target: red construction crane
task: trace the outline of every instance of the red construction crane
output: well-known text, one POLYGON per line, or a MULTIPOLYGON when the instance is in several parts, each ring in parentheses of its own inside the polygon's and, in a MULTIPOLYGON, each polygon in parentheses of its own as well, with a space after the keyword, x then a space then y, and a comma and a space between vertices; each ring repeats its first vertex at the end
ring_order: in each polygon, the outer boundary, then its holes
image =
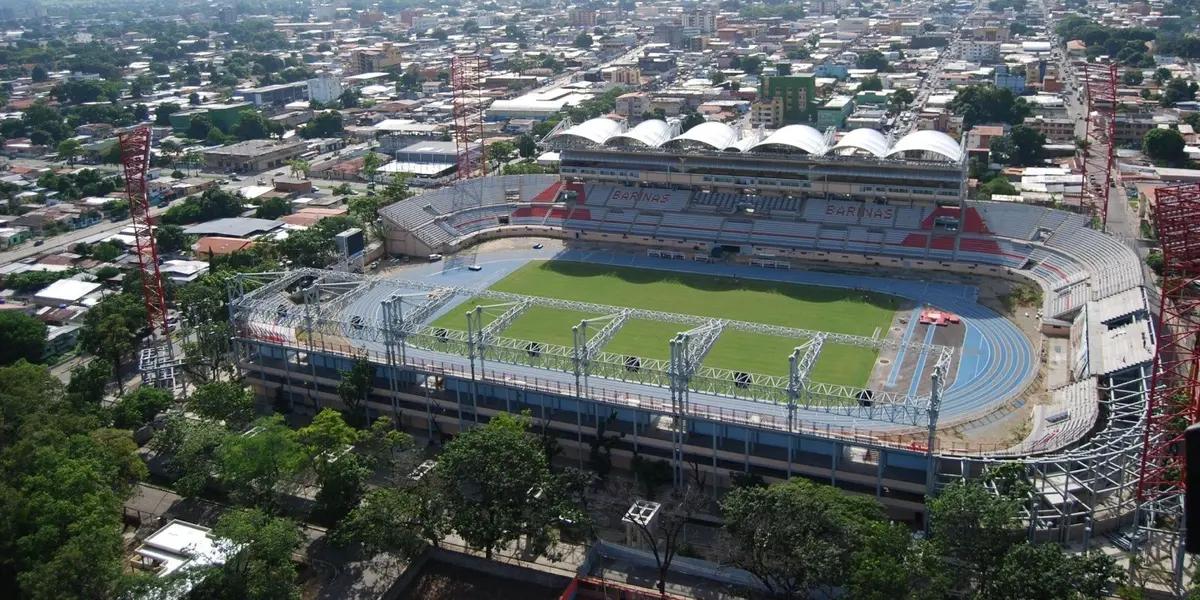
POLYGON ((1197 346, 1200 340, 1200 261, 1200 183, 1157 188, 1153 216, 1163 255, 1162 289, 1148 410, 1137 496, 1142 503, 1152 503, 1184 492, 1185 457, 1182 442, 1185 427, 1200 420, 1200 352, 1197 346))
POLYGON ((1113 183, 1115 121, 1117 101, 1117 68, 1115 64, 1095 63, 1084 63, 1082 73, 1087 101, 1086 109, 1084 146, 1082 150, 1083 202, 1100 223, 1102 231, 1107 225, 1107 215, 1110 190, 1113 183))
POLYGON ((152 331, 160 328, 163 336, 168 337, 167 310, 150 210, 146 181, 150 158, 151 132, 150 127, 139 127, 119 135, 120 150, 129 207, 134 233, 138 263, 141 273, 143 297, 147 313, 147 322, 152 331))
POLYGON ((483 77, 486 71, 487 59, 477 54, 465 54, 453 57, 451 67, 453 99, 454 135, 457 151, 457 179, 465 179, 486 175, 487 164, 483 147, 483 77))

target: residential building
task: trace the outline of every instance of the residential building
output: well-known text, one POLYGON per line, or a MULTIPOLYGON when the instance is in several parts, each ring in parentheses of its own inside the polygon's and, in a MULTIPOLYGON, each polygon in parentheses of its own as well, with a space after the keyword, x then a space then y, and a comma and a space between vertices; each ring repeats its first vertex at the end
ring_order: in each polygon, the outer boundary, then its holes
POLYGON ((684 11, 681 17, 681 24, 684 29, 693 29, 703 34, 710 34, 716 31, 717 27, 717 20, 716 13, 710 9, 694 9, 696 10, 684 11))
POLYGON ((1025 92, 1028 79, 1027 74, 1025 69, 1010 69, 1008 65, 998 65, 994 71, 994 84, 997 88, 1008 89, 1014 94, 1019 95, 1025 92))
POLYGON ((835 96, 817 109, 817 119, 816 126, 818 130, 824 130, 829 127, 832 127, 840 129, 844 127, 847 119, 853 111, 854 107, 853 99, 848 96, 835 96))
POLYGON ((792 75, 788 76, 767 76, 762 78, 759 91, 759 102, 779 101, 778 108, 760 108, 760 114, 767 114, 763 111, 768 111, 773 118, 774 126, 797 123, 810 122, 814 117, 816 101, 816 79, 810 75, 792 75))
POLYGON ((983 63, 993 62, 999 60, 1000 56, 1000 42, 992 41, 964 40, 960 42, 960 56, 965 60, 983 63))
POLYGON ((348 71, 357 74, 398 70, 402 62, 402 54, 399 46, 390 42, 385 42, 377 46, 354 50, 351 55, 348 66, 348 71))
POLYGON ((1046 136, 1048 141, 1055 142, 1073 142, 1075 137, 1076 123, 1074 120, 1067 118, 1054 118, 1039 115, 1024 119, 1023 124, 1031 127, 1046 136))
POLYGON ((632 92, 621 95, 616 98, 614 111, 618 114, 630 118, 638 118, 643 114, 650 111, 649 97, 648 94, 641 92, 632 92))

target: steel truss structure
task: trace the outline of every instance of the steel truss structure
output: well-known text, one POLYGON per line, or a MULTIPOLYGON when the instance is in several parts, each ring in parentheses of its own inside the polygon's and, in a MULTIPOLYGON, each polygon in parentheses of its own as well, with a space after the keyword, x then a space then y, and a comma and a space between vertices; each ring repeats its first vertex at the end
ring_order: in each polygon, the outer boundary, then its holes
POLYGON ((1088 112, 1085 122, 1085 141, 1082 152, 1083 197, 1093 217, 1099 221, 1101 231, 1106 228, 1110 190, 1113 184, 1114 150, 1117 97, 1117 67, 1115 63, 1085 63, 1082 68, 1088 112))
MULTIPOLYGON (((935 353, 932 392, 926 418, 930 433, 928 446, 921 447, 907 441, 890 443, 888 433, 858 430, 850 444, 883 444, 928 454, 926 490, 930 493, 959 478, 976 478, 1001 465, 1020 463, 1035 493, 1022 512, 1031 538, 1085 544, 1104 534, 1120 544, 1138 545, 1141 534, 1135 534, 1139 470, 1151 369, 1148 363, 1099 379, 1100 418, 1093 432, 1069 447, 1040 454, 1019 454, 997 451, 956 453, 933 437, 944 379, 953 354, 947 351, 935 353)), ((404 357, 405 343, 433 347, 465 356, 471 339, 465 332, 439 331, 423 323, 460 294, 434 287, 414 291, 392 282, 368 280, 353 275, 306 270, 290 274, 256 274, 239 277, 230 283, 231 318, 241 338, 262 348, 263 338, 245 335, 256 319, 297 328, 294 341, 264 342, 284 349, 283 368, 298 373, 315 367, 304 356, 318 351, 325 337, 344 331, 346 319, 364 316, 352 345, 387 365, 393 401, 400 396, 396 372, 409 371, 432 378, 447 373, 445 365, 436 368, 420 357, 404 357), (349 293, 360 298, 367 289, 383 302, 373 314, 368 302, 357 304, 351 314, 334 314, 328 309, 338 305, 332 290, 347 289, 339 284, 357 278, 362 286, 349 293), (292 306, 282 317, 276 307, 286 300, 292 306), (309 292, 296 294, 298 284, 308 285, 309 292), (296 305, 289 297, 300 297, 303 306, 296 305)), ((671 393, 675 404, 643 397, 636 403, 610 390, 588 386, 585 378, 606 365, 588 364, 634 312, 624 309, 586 320, 574 328, 575 338, 564 365, 578 374, 574 396, 604 405, 645 408, 670 420, 656 420, 654 427, 671 435, 677 452, 687 429, 684 419, 714 419, 704 404, 690 401, 687 394, 695 392, 695 376, 684 386, 680 377, 671 393)), ((798 341, 789 358, 789 375, 783 390, 788 406, 788 420, 777 419, 778 411, 768 409, 727 416, 729 424, 777 432, 821 434, 793 417, 814 383, 807 377, 830 336, 817 334, 798 341)), ((496 369, 481 372, 482 361, 473 361, 472 380, 493 388, 536 389, 538 384, 496 369)), ((574 411, 582 440, 584 421, 595 417, 574 411)), ((459 406, 470 408, 476 397, 464 392, 459 406)), ((293 385, 293 394, 311 393, 308 385, 293 385)), ((429 394, 430 386, 422 383, 415 388, 418 394, 429 394)), ((346 346, 328 351, 331 355, 346 355, 346 346)), ((677 352, 672 358, 685 360, 690 352, 677 352)), ((464 377, 465 364, 454 371, 464 377)), ((669 375, 671 360, 662 365, 669 375)), ((703 321, 684 330, 705 326, 703 321)), ((410 382, 406 394, 415 390, 410 382)))
MULTIPOLYGON (((345 314, 345 304, 385 282, 368 280, 356 274, 311 270, 282 273, 245 274, 236 278, 230 289, 241 321, 281 328, 301 327, 313 337, 334 336, 366 342, 383 342, 403 358, 408 346, 466 356, 481 370, 485 362, 519 365, 575 374, 578 388, 585 389, 588 378, 597 377, 670 389, 788 406, 790 413, 802 409, 925 428, 936 421, 935 394, 915 395, 814 381, 808 376, 826 342, 876 349, 905 347, 938 357, 934 365, 949 365, 953 348, 826 332, 530 296, 485 290, 443 287, 415 281, 389 281, 385 284, 408 293, 390 295, 373 314, 345 314), (797 340, 798 354, 789 375, 782 377, 704 366, 702 361, 726 328, 797 340), (502 330, 523 312, 537 305, 605 316, 585 320, 574 327, 572 346, 501 336, 502 330), (681 332, 669 341, 670 358, 665 360, 604 352, 602 348, 629 318, 680 324, 681 332), (465 331, 424 324, 424 320, 457 296, 497 302, 465 312, 465 331), (597 323, 604 323, 593 336, 586 333, 597 323), (483 315, 496 317, 485 325, 483 315)), ((682 410, 686 408, 686 393, 679 399, 682 410)))
POLYGON ((1117 545, 1132 549, 1137 545, 1137 491, 1142 440, 1146 415, 1146 400, 1150 385, 1150 366, 1143 364, 1100 380, 1100 404, 1102 420, 1088 438, 1068 448, 1036 456, 995 453, 988 456, 961 456, 956 471, 954 462, 947 456, 942 457, 941 483, 959 476, 972 477, 984 474, 997 467, 1017 463, 1022 465, 1034 493, 1022 513, 1030 538, 1086 546, 1094 542, 1094 536, 1107 532, 1117 545))
POLYGON ((141 276, 144 303, 147 313, 147 322, 152 330, 160 330, 164 338, 169 336, 166 304, 150 210, 146 178, 150 162, 151 131, 149 127, 140 127, 119 135, 118 139, 128 202, 135 240, 135 251, 141 276))
POLYGON ((1182 548, 1184 476, 1187 467, 1182 435, 1186 427, 1200 420, 1200 315, 1200 199, 1200 184, 1157 188, 1153 218, 1162 252, 1163 262, 1155 356, 1153 362, 1138 484, 1143 542, 1147 553, 1142 576, 1156 578, 1158 585, 1177 591, 1182 589, 1185 556, 1182 548))
POLYGON ((457 163, 456 178, 465 179, 486 175, 487 164, 483 142, 483 104, 484 98, 483 78, 487 69, 487 59, 477 54, 453 56, 451 67, 451 74, 453 93, 454 136, 457 149, 457 163))

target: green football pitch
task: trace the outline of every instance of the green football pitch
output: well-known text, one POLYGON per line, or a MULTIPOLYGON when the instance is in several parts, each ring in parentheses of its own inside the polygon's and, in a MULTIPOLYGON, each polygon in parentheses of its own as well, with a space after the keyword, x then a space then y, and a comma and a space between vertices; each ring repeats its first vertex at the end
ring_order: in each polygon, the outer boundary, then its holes
MULTIPOLYGON (((495 290, 530 295, 824 331, 869 336, 886 331, 900 302, 895 297, 852 290, 599 265, 564 261, 544 261, 527 264, 491 287, 495 290)), ((787 375, 787 356, 804 340, 725 329, 705 359, 706 366, 771 375, 787 375)), ((561 345, 571 345, 571 327, 583 319, 602 315, 544 307, 533 307, 520 314, 500 335, 561 345)), ((628 320, 603 349, 610 353, 665 360, 669 354, 667 341, 684 327, 678 324, 639 319, 628 320)), ((835 384, 864 385, 869 377, 877 354, 873 349, 826 343, 811 375, 813 380, 835 384)), ((476 298, 467 301, 437 320, 433 325, 450 329, 465 329, 465 312, 473 306, 491 301, 476 298)), ((484 310, 484 325, 504 311, 504 307, 484 310)))

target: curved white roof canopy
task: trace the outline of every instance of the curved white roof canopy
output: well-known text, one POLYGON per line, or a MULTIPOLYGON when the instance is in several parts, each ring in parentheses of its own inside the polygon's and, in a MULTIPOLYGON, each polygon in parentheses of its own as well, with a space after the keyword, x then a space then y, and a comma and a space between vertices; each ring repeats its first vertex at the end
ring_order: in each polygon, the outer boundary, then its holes
POLYGON ((813 155, 822 155, 827 152, 828 148, 823 135, 815 129, 806 125, 788 125, 774 132, 766 138, 750 147, 751 151, 769 150, 800 151, 813 155))
POLYGON ((671 126, 663 120, 651 119, 643 122, 622 134, 611 137, 604 144, 613 146, 643 146, 655 148, 671 139, 671 126))
POLYGON ((951 162, 959 162, 962 158, 962 151, 959 143, 945 133, 933 130, 918 130, 907 135, 897 141, 887 153, 888 157, 909 152, 919 152, 939 156, 951 162))
POLYGON ((618 122, 602 117, 588 120, 573 126, 552 136, 550 140, 566 137, 571 137, 583 141, 598 145, 604 144, 608 139, 622 133, 622 127, 618 122))
POLYGON ((738 136, 735 130, 728 125, 720 122, 710 121, 695 126, 682 134, 666 142, 663 146, 672 147, 684 147, 690 145, 701 145, 713 150, 723 150, 735 146, 738 140, 738 136))
POLYGON ((888 145, 885 137, 876 130, 861 128, 850 131, 837 142, 831 149, 835 154, 852 154, 858 151, 867 153, 878 158, 884 158, 888 151, 888 145))

